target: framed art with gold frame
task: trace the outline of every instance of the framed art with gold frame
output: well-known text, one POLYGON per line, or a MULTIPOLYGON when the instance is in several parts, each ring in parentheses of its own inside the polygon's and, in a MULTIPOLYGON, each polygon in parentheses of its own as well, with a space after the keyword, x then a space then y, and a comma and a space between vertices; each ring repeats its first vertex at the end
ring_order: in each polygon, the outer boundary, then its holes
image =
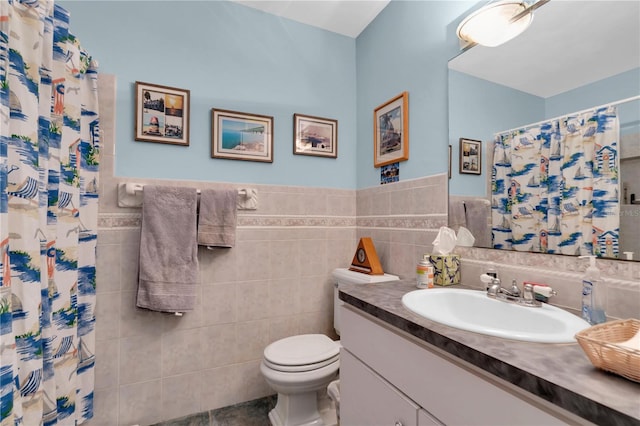
POLYGON ((396 162, 409 160, 408 133, 408 117, 409 113, 408 106, 408 92, 404 92, 393 98, 374 109, 374 167, 379 167, 396 162))

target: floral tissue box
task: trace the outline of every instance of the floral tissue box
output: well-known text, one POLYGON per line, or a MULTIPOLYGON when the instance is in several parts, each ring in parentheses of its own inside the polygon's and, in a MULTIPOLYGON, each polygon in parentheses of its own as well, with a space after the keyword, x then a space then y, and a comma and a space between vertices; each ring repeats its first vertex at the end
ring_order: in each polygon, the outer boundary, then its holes
POLYGON ((429 260, 434 268, 434 285, 447 286, 457 284, 459 284, 461 279, 460 264, 460 255, 435 255, 424 255, 424 258, 429 260))

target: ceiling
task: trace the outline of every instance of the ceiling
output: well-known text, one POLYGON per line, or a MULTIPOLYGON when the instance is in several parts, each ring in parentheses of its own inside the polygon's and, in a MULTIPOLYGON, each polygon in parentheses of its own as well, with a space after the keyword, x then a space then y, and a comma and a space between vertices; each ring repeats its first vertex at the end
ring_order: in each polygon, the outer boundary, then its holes
POLYGON ((640 1, 567 1, 553 0, 536 9, 531 27, 513 40, 494 48, 475 46, 450 61, 449 68, 545 98, 636 68, 640 67, 640 1))
POLYGON ((384 8, 391 0, 267 0, 232 0, 238 3, 272 14, 354 38, 358 36, 367 26, 384 8))
MULTIPOLYGON (((545 98, 603 79, 640 66, 640 1, 634 0, 610 1, 573 1, 553 0, 536 9, 531 27, 518 37, 498 47, 475 46, 450 61, 449 68, 545 98)), ((354 38, 358 36, 387 5, 390 0, 232 0, 238 3, 272 14, 354 38)))

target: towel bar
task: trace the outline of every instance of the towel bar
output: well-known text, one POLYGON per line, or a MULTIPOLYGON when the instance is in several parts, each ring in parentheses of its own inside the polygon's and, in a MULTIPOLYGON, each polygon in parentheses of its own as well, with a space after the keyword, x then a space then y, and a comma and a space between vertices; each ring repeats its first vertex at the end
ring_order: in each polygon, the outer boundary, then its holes
MULTIPOLYGON (((122 182, 117 185, 118 197, 118 207, 142 207, 142 195, 145 184, 130 182, 122 182)), ((257 190, 254 188, 238 188, 238 196, 239 194, 237 205, 238 210, 257 210, 257 190)), ((200 194, 200 189, 197 189, 197 193, 200 194)))

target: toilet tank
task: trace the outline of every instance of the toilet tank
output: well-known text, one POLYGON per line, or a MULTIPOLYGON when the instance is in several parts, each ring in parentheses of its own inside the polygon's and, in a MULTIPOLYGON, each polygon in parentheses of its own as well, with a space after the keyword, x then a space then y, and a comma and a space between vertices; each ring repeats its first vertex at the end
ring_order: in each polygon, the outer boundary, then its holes
POLYGON ((375 275, 370 275, 350 270, 346 268, 337 268, 332 273, 334 280, 334 328, 337 334, 340 335, 340 311, 339 307, 344 303, 339 298, 339 286, 346 283, 351 284, 363 284, 398 280, 400 277, 391 274, 375 275))

